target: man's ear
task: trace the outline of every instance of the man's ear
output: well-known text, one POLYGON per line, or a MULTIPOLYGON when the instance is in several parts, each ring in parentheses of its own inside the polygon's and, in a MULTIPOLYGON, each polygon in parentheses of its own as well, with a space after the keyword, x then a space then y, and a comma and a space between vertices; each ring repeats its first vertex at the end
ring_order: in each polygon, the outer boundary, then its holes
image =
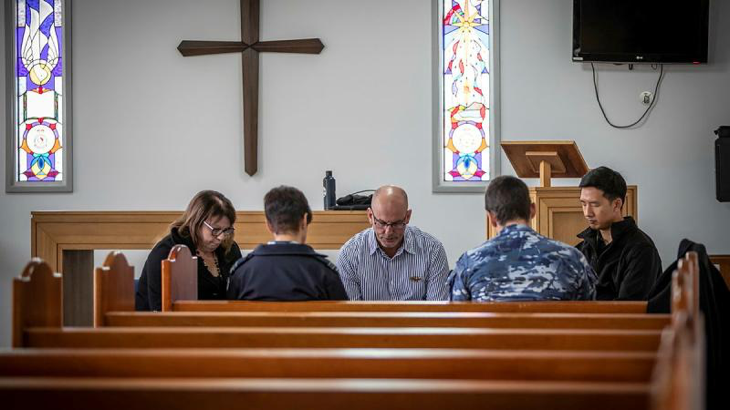
POLYGON ((612 203, 613 209, 618 211, 621 212, 623 205, 623 201, 621 198, 617 198, 612 201, 612 203))
POLYGON ((530 220, 527 221, 528 223, 529 224, 531 220, 535 217, 536 213, 536 205, 533 203, 531 203, 530 206, 530 220))
POLYGON ((269 221, 267 219, 266 222, 266 227, 269 232, 273 235, 275 234, 275 231, 273 227, 269 221))
POLYGON ((368 208, 367 210, 367 214, 368 220, 371 226, 374 222, 373 217, 373 213, 371 208, 368 208))
POLYGON ((299 230, 300 232, 306 230, 308 225, 307 221, 308 219, 308 214, 305 213, 300 221, 299 228, 299 230))
POLYGON ((406 215, 404 222, 407 224, 408 223, 409 223, 412 213, 412 210, 410 209, 408 209, 406 215))
POLYGON ((486 212, 487 214, 488 222, 492 228, 497 228, 498 224, 497 220, 495 216, 492 212, 488 211, 486 212))

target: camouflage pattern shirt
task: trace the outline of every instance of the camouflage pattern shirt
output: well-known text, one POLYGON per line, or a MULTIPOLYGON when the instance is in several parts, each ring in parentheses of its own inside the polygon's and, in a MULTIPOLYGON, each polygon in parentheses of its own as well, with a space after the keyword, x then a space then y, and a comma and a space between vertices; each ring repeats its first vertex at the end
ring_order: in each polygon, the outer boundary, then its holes
POLYGON ((595 284, 598 278, 582 253, 575 248, 561 242, 544 237, 526 225, 508 225, 498 235, 477 248, 467 251, 461 256, 449 278, 452 301, 521 301, 544 300, 595 300, 595 284))

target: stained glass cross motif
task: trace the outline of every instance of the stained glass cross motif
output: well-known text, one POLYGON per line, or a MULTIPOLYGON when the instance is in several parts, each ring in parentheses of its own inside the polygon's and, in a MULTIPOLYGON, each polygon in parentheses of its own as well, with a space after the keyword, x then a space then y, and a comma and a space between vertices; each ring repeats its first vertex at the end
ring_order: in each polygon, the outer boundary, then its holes
POLYGON ((319 54, 325 46, 319 38, 270 41, 259 41, 260 0, 240 0, 241 22, 241 41, 195 41, 185 40, 180 43, 177 49, 184 57, 204 55, 241 52, 243 61, 243 86, 244 148, 245 172, 252 177, 257 172, 258 124, 259 65, 258 58, 258 52, 269 52, 319 54))

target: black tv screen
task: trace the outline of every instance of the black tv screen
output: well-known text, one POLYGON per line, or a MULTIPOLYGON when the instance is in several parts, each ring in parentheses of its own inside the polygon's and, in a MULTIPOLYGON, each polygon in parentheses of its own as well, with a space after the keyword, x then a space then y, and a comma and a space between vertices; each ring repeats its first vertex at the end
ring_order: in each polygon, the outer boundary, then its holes
POLYGON ((709 0, 574 0, 573 9, 573 61, 583 62, 587 61, 629 63, 706 63, 708 51, 709 0))

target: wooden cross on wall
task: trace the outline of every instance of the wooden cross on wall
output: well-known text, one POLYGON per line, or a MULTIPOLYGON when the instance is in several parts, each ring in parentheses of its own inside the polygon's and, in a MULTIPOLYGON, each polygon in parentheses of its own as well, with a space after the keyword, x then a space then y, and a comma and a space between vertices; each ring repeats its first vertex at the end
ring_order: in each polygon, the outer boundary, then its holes
POLYGON ((177 48, 184 57, 203 55, 241 52, 243 60, 243 109, 244 121, 243 125, 245 172, 252 177, 257 171, 259 69, 258 52, 269 52, 319 54, 324 47, 319 38, 271 41, 259 41, 260 0, 240 0, 242 41, 197 41, 183 40, 177 48))

